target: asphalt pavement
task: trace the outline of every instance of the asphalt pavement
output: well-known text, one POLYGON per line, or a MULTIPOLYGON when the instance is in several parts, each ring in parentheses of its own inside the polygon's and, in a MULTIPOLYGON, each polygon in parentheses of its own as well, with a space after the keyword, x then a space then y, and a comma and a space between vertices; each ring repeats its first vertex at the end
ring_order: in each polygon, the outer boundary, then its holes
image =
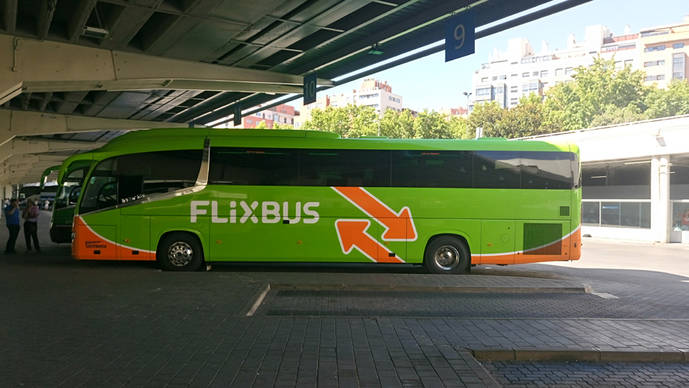
MULTIPOLYGON (((50 243, 47 235, 48 213, 40 218, 41 254, 25 253, 22 234, 17 245, 18 254, 0 256, 0 386, 499 386, 558 385, 689 386, 689 247, 672 244, 651 244, 585 239, 581 261, 569 263, 474 267, 471 275, 455 276, 429 275, 420 267, 292 265, 213 265, 211 272, 183 273, 161 272, 154 263, 108 262, 78 262, 69 258, 69 246, 50 243)), ((2 244, 8 236, 4 226, 0 232, 2 244)))

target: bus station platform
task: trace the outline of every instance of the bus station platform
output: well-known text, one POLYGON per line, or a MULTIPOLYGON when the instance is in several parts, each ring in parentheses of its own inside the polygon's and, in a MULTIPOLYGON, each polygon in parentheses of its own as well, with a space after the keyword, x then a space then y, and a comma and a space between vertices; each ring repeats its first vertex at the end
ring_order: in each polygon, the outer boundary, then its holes
MULTIPOLYGON (((0 256, 0 355, 0 386, 258 386, 511 386, 541 383, 579 385, 590 384, 603 367, 620 373, 599 384, 683 386, 689 384, 689 303, 686 299, 687 276, 664 272, 535 264, 511 267, 475 267, 469 276, 430 275, 415 267, 275 265, 213 265, 211 271, 186 273, 163 272, 153 263, 80 262, 70 259, 68 246, 48 242, 48 213, 40 218, 42 254, 25 253, 22 234, 15 255, 0 256)), ((687 252, 666 248, 585 243, 589 257, 652 249, 658 262, 687 252)), ((0 242, 6 242, 7 228, 0 230, 0 242)))

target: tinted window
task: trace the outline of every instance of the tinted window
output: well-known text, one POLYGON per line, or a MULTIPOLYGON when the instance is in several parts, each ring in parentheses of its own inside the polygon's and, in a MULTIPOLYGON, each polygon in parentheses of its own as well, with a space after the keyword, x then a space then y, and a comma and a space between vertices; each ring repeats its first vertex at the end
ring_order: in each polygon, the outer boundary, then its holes
POLYGON ((520 152, 516 151, 474 151, 474 158, 473 166, 474 178, 474 187, 479 188, 504 188, 508 189, 521 187, 520 178, 520 152))
POLYGON ((573 169, 577 162, 573 153, 562 152, 508 151, 431 151, 408 150, 402 151, 367 150, 280 149, 216 148, 211 150, 210 184, 247 185, 355 186, 384 187, 389 186, 404 187, 475 188, 536 189, 570 189, 573 183, 573 169))
POLYGON ((296 185, 298 173, 298 155, 296 150, 282 149, 256 149, 234 148, 215 148, 211 150, 209 183, 214 184, 239 185, 296 185))
POLYGON ((390 186, 389 151, 371 150, 301 150, 299 185, 308 186, 390 186))
POLYGON ((120 201, 134 200, 136 196, 157 193, 164 193, 193 186, 198 176, 202 154, 202 150, 186 150, 182 151, 167 151, 125 155, 114 159, 113 174, 119 178, 119 195, 120 201))
POLYGON ((573 184, 573 178, 572 165, 576 162, 573 153, 551 152, 521 152, 521 174, 522 188, 527 189, 570 189, 573 184))
POLYGON ((105 160, 99 163, 94 170, 87 184, 84 198, 80 206, 81 213, 113 206, 119 203, 124 203, 139 199, 149 194, 158 193, 164 193, 192 186, 194 185, 200 169, 202 150, 184 150, 182 151, 165 151, 125 155, 105 160))
POLYGON ((455 151, 392 151, 392 185, 404 187, 472 187, 472 163, 471 152, 455 151))
POLYGON ((511 188, 534 189, 570 189, 573 184, 572 164, 576 162, 574 153, 538 151, 475 151, 474 156, 474 187, 481 188, 511 188))

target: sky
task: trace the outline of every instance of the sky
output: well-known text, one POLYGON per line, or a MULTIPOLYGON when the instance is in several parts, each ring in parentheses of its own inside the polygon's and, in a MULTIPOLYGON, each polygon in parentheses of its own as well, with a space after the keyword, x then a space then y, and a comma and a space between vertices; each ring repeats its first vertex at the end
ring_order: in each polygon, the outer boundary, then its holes
MULTIPOLYGON (((496 49, 506 51, 508 40, 512 38, 527 38, 536 52, 540 51, 542 41, 546 40, 551 50, 565 48, 568 35, 573 32, 577 41, 584 40, 585 26, 601 24, 608 27, 615 36, 623 34, 627 25, 633 34, 641 29, 682 22, 683 17, 689 14, 689 0, 594 0, 584 4, 523 25, 512 28, 476 41, 476 49, 475 54, 444 63, 444 51, 370 76, 386 82, 392 87, 392 92, 402 96, 404 107, 419 111, 461 106, 466 106, 467 100, 463 93, 471 91, 472 74, 484 63, 488 62, 490 54, 496 49)), ((321 92, 329 95, 349 92, 360 87, 361 79, 321 92)), ((559 1, 545 4, 549 6, 559 1)))

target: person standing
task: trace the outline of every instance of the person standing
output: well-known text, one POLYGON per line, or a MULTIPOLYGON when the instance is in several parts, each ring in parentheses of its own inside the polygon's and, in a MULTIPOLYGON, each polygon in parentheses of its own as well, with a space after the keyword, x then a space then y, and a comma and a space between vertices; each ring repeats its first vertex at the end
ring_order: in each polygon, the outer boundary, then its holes
POLYGON ((33 200, 29 199, 23 213, 24 223, 24 232, 26 244, 27 251, 31 251, 32 247, 31 240, 33 240, 35 250, 40 253, 40 248, 37 233, 37 225, 38 219, 40 212, 37 205, 33 200))
POLYGON ((17 237, 19 233, 20 225, 19 213, 20 213, 17 199, 11 199, 9 204, 4 208, 4 216, 5 214, 7 228, 9 229, 9 236, 4 253, 9 254, 15 253, 15 245, 17 237))

